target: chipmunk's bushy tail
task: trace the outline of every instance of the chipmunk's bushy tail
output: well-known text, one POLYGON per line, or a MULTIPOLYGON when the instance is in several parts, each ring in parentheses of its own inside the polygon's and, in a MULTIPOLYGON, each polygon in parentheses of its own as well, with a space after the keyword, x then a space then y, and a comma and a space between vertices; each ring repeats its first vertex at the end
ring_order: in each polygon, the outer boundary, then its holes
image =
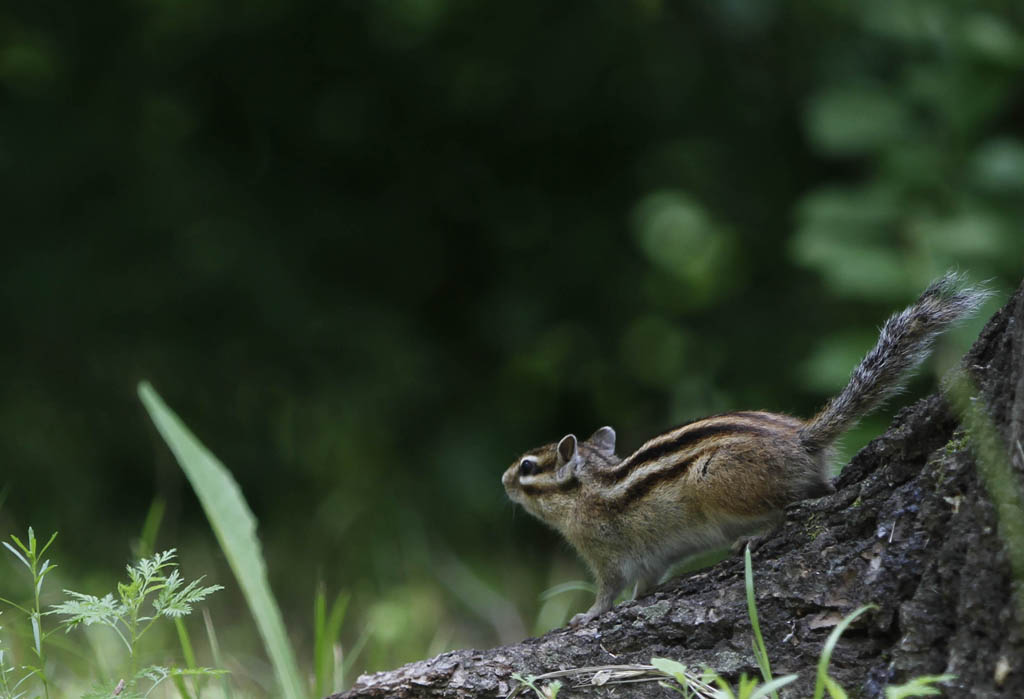
POLYGON ((950 272, 930 285, 913 305, 889 318, 881 330, 879 341, 854 370, 847 386, 824 407, 800 432, 800 439, 809 452, 817 452, 829 447, 842 433, 854 426, 857 421, 877 408, 888 398, 901 390, 905 379, 928 355, 935 338, 956 323, 973 315, 992 293, 984 287, 964 287, 962 274, 950 272))

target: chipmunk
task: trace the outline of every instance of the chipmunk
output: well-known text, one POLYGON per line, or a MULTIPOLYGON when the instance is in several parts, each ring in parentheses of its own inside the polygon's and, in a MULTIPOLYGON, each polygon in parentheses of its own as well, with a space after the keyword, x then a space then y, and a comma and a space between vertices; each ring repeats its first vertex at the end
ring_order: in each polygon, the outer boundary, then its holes
POLYGON ((809 421, 787 415, 762 411, 731 412, 694 421, 652 438, 625 459, 615 456, 616 431, 603 426, 583 442, 570 433, 557 442, 525 452, 504 473, 501 480, 509 498, 563 534, 592 569, 599 587, 593 607, 570 620, 571 625, 585 624, 609 609, 625 586, 637 580, 637 597, 657 584, 670 565, 686 555, 730 544, 738 538, 759 533, 780 519, 783 508, 794 502, 835 492, 829 480, 829 463, 837 437, 899 390, 905 378, 929 353, 934 337, 975 312, 990 295, 986 289, 962 288, 960 274, 949 273, 932 283, 914 304, 886 320, 877 343, 854 370, 848 385, 809 421))

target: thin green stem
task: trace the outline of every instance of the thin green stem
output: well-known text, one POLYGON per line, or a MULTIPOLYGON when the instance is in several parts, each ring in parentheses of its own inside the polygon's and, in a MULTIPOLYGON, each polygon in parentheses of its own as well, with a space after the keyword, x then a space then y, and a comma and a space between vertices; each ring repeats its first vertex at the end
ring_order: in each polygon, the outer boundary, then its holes
POLYGON ((122 632, 118 627, 116 621, 109 625, 115 632, 122 641, 126 647, 130 655, 132 655, 132 645, 122 632))
POLYGON ((22 606, 17 604, 12 601, 5 598, 0 598, 0 602, 7 604, 16 609, 20 611, 26 615, 30 615, 32 611, 22 606))
MULTIPOLYGON (((31 618, 35 635, 33 647, 39 660, 39 676, 43 684, 44 694, 46 699, 50 698, 49 687, 49 680, 46 674, 46 660, 42 641, 44 634, 42 627, 41 594, 41 582, 42 578, 39 569, 39 560, 34 536, 30 529, 29 540, 30 544, 29 557, 33 584, 34 602, 31 618)), ((44 547, 43 551, 52 543, 54 536, 44 547)), ((46 575, 44 570, 42 575, 46 575)))
POLYGON ((134 602, 131 607, 130 616, 130 624, 129 628, 131 643, 129 650, 130 662, 130 676, 134 677, 137 672, 137 661, 135 653, 137 640, 138 640, 137 630, 138 604, 134 602))
POLYGON ((156 621, 159 617, 158 615, 154 615, 142 629, 138 634, 137 639, 141 638, 156 621))

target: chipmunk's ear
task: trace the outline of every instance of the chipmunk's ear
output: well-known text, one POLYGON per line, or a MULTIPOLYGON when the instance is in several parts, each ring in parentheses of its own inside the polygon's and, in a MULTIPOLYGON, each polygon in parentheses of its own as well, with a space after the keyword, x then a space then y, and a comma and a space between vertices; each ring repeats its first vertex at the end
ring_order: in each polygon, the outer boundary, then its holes
POLYGON ((616 439, 616 432, 611 426, 604 426, 595 431, 587 441, 591 445, 601 453, 608 456, 614 456, 616 439))
POLYGON ((557 462, 559 466, 572 463, 577 460, 578 448, 576 436, 572 434, 568 434, 559 441, 556 449, 557 455, 557 462))

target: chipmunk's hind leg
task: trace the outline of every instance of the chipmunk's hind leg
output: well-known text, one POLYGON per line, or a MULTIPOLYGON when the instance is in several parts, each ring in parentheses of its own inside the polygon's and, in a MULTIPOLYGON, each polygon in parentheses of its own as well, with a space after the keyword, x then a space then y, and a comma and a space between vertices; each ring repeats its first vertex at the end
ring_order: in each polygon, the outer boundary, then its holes
POLYGON ((813 499, 833 494, 837 491, 831 482, 823 477, 806 483, 799 496, 794 501, 806 499, 813 499))

